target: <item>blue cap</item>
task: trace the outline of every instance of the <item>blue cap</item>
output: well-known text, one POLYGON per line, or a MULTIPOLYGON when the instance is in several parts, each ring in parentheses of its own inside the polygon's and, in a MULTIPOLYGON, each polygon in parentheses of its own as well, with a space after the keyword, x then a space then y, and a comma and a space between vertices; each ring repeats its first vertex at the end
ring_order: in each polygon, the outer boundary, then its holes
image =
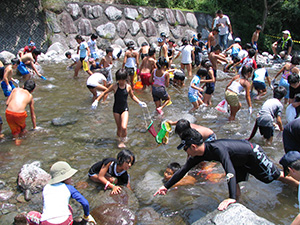
POLYGON ((162 38, 158 38, 157 41, 159 42, 163 42, 163 39, 162 38))
POLYGON ((280 159, 279 163, 283 166, 284 170, 284 176, 288 175, 288 168, 292 162, 293 163, 295 161, 300 160, 300 153, 297 151, 290 151, 288 152, 280 159))

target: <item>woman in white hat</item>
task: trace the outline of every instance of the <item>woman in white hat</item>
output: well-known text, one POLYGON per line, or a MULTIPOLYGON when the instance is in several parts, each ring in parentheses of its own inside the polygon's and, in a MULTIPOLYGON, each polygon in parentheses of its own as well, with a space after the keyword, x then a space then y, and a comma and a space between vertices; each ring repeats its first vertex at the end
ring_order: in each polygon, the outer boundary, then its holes
POLYGON ((43 190, 43 212, 41 215, 39 223, 33 222, 31 217, 29 216, 33 214, 32 212, 28 213, 27 218, 31 224, 52 225, 66 225, 73 224, 72 209, 69 203, 70 196, 71 197, 78 201, 82 205, 84 212, 83 220, 87 222, 92 222, 96 223, 93 218, 89 213, 89 204, 87 200, 71 185, 70 185, 72 181, 71 178, 78 170, 71 168, 67 162, 59 161, 52 165, 50 170, 50 174, 52 178, 50 180, 43 190))

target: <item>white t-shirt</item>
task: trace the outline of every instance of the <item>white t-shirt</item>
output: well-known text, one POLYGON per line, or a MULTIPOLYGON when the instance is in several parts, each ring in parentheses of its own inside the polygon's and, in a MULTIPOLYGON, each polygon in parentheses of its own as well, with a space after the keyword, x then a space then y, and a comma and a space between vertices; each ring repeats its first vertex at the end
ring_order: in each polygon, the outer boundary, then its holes
POLYGON ((229 33, 228 25, 230 24, 230 21, 228 16, 227 15, 223 15, 223 17, 222 18, 218 17, 216 19, 216 24, 220 24, 222 25, 218 27, 220 31, 219 34, 220 35, 224 35, 229 33))
POLYGON ((87 81, 87 85, 91 86, 96 87, 100 84, 103 84, 103 81, 106 81, 106 77, 101 73, 95 73, 93 74, 89 77, 87 81))
POLYGON ((185 64, 189 64, 192 63, 192 56, 191 54, 194 49, 193 46, 189 45, 185 45, 181 47, 179 51, 181 51, 182 57, 181 63, 185 64))

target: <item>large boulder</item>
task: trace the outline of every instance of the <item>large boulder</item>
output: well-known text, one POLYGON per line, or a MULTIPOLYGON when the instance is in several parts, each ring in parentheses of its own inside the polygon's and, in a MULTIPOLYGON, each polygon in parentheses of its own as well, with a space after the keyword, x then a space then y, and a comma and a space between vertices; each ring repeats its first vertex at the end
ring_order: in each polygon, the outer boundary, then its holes
POLYGON ((64 54, 64 52, 68 49, 64 47, 63 44, 59 43, 61 42, 56 42, 52 44, 48 49, 46 54, 51 51, 54 50, 58 54, 62 55, 60 54, 64 54))
POLYGON ((187 22, 185 17, 182 11, 178 10, 176 10, 176 18, 178 22, 179 25, 185 26, 187 22))
POLYGON ((149 18, 150 17, 150 13, 148 9, 141 7, 138 8, 138 13, 145 19, 149 18))
POLYGON ((238 203, 234 203, 236 204, 230 204, 226 211, 221 211, 217 210, 217 209, 203 217, 191 224, 194 225, 224 225, 222 224, 231 225, 238 225, 242 224, 253 225, 274 225, 273 223, 263 218, 258 216, 250 210, 248 209, 244 206, 238 203))
POLYGON ((113 6, 109 6, 105 11, 105 13, 109 20, 115 21, 121 19, 122 17, 122 11, 113 6))
POLYGON ((132 36, 135 36, 139 33, 140 29, 140 24, 138 22, 134 21, 131 25, 129 29, 130 32, 132 36))
POLYGON ((141 24, 141 29, 144 34, 146 37, 157 36, 157 32, 154 22, 148 19, 146 20, 144 20, 141 24))
POLYGON ((5 190, 0 190, 0 200, 1 202, 9 200, 15 193, 13 191, 5 190))
POLYGON ((197 19, 193 13, 187 13, 186 16, 187 22, 189 26, 195 29, 197 28, 198 24, 197 19))
POLYGON ((160 9, 155 9, 152 14, 152 19, 156 22, 162 21, 164 18, 164 12, 160 9))
POLYGON ((70 34, 77 34, 78 32, 76 26, 75 26, 72 18, 68 13, 64 12, 59 16, 60 18, 61 25, 62 31, 63 33, 70 34))
POLYGON ((15 55, 13 53, 6 51, 2 51, 0 54, 0 61, 4 64, 9 64, 11 63, 11 59, 15 58, 15 55))
POLYGON ((198 14, 197 19, 197 23, 198 23, 200 27, 209 27, 209 28, 211 27, 211 23, 209 24, 207 24, 207 18, 205 14, 198 14))
POLYGON ((46 16, 46 20, 49 31, 53 33, 60 33, 61 31, 61 29, 59 23, 58 23, 56 14, 50 11, 46 10, 45 14, 46 16))
POLYGON ((158 32, 160 35, 163 31, 165 33, 168 38, 170 35, 170 30, 168 24, 166 22, 162 22, 158 24, 158 32))
POLYGON ((170 29, 171 32, 175 39, 179 39, 179 38, 183 37, 184 32, 182 26, 175 26, 175 27, 170 29))
POLYGON ((127 23, 123 20, 121 20, 117 25, 116 30, 117 28, 118 35, 122 38, 124 38, 128 32, 128 28, 127 23))
POLYGON ((103 8, 99 5, 92 6, 90 5, 84 5, 82 8, 84 14, 86 18, 93 19, 99 18, 99 17, 103 15, 103 8))
POLYGON ((176 19, 172 10, 170 9, 166 9, 166 19, 168 23, 172 26, 174 26, 176 23, 176 19))
POLYGON ((81 16, 81 9, 77 3, 71 3, 67 5, 66 9, 75 21, 77 19, 81 16))
POLYGON ((81 35, 88 36, 92 34, 93 33, 93 29, 91 23, 88 19, 82 18, 79 21, 77 27, 78 25, 78 30, 81 35))
POLYGON ((108 23, 101 25, 96 28, 97 34, 101 37, 105 39, 114 39, 116 35, 116 27, 113 23, 109 22, 108 23))
POLYGON ((132 8, 127 8, 127 6, 124 10, 124 14, 126 19, 135 20, 139 15, 138 11, 136 9, 132 8))

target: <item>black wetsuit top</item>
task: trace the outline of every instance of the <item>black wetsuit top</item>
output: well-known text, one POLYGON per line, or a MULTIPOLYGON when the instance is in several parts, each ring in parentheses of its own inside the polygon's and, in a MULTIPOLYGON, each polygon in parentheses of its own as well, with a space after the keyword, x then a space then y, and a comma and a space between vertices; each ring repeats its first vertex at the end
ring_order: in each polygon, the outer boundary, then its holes
POLYGON ((284 149, 286 153, 290 151, 299 151, 300 153, 300 118, 297 118, 286 125, 284 126, 283 135, 283 141, 284 149))
POLYGON ((129 176, 127 172, 128 171, 123 170, 122 172, 118 173, 116 172, 117 160, 114 158, 106 158, 94 164, 89 170, 89 175, 98 174, 103 166, 107 165, 108 163, 112 162, 107 172, 109 174, 113 177, 116 177, 118 180, 118 185, 127 185, 129 180, 129 176))
POLYGON ((270 161, 260 147, 245 140, 220 139, 213 141, 204 143, 205 147, 204 155, 202 156, 189 157, 185 165, 172 176, 172 177, 164 186, 168 189, 175 184, 193 167, 203 161, 217 161, 221 163, 225 171, 229 190, 229 197, 236 200, 236 184, 241 181, 247 180, 249 172, 262 182, 267 183, 271 182, 280 176, 280 172, 276 166, 270 161))
POLYGON ((116 93, 114 95, 114 99, 113 112, 116 113, 121 114, 125 111, 128 111, 128 105, 127 100, 128 96, 127 87, 127 83, 124 89, 119 88, 119 83, 118 86, 116 93))
POLYGON ((4 75, 5 67, 0 67, 0 80, 2 80, 4 75))

